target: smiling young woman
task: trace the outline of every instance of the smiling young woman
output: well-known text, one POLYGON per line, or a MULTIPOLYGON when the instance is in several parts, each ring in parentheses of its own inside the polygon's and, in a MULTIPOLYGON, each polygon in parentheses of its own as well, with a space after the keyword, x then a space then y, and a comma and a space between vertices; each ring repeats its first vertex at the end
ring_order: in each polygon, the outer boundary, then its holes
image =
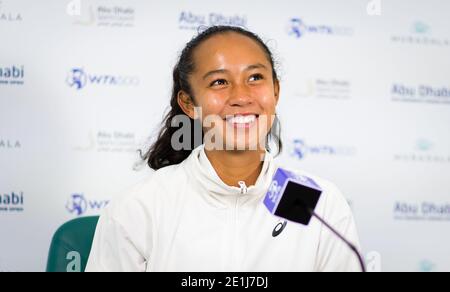
MULTIPOLYGON (((110 204, 101 217, 96 233, 87 271, 359 271, 359 262, 346 247, 318 222, 313 222, 307 227, 290 224, 274 232, 281 223, 268 212, 262 202, 278 166, 273 158, 282 150, 279 120, 275 112, 280 96, 280 85, 271 51, 257 35, 241 28, 225 26, 214 26, 202 32, 186 45, 174 70, 171 109, 155 142, 143 157, 155 172, 147 179, 110 204), (189 120, 190 126, 184 132, 183 141, 190 145, 181 150, 174 146, 174 137, 180 129, 179 120, 189 120)), ((358 239, 352 213, 344 197, 332 183, 298 170, 296 172, 313 178, 324 190, 316 211, 352 242, 358 245, 358 239)))

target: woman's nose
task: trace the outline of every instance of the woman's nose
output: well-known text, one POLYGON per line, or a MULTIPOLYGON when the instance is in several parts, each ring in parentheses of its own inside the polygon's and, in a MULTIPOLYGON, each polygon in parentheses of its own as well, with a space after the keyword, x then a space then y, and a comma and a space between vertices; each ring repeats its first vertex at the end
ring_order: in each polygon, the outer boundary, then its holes
POLYGON ((252 103, 253 102, 252 97, 249 86, 245 85, 235 85, 231 91, 230 95, 229 104, 232 106, 244 106, 252 103))

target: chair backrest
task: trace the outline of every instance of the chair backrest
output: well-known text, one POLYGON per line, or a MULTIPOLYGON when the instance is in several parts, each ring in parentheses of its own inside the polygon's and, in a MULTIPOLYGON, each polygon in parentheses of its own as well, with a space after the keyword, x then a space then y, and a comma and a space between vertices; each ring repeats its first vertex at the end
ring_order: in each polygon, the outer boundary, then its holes
POLYGON ((93 217, 84 217, 72 220, 66 223, 59 228, 54 235, 51 244, 47 265, 47 272, 84 272, 86 267, 94 236, 99 217, 95 216, 93 217))

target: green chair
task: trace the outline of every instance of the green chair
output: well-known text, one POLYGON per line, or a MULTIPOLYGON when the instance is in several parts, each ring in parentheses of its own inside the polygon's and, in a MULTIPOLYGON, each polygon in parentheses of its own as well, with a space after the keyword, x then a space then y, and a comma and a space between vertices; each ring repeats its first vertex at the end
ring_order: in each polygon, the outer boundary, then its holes
POLYGON ((46 272, 84 272, 86 267, 99 217, 97 216, 92 217, 85 217, 72 220, 64 224, 58 229, 53 237, 50 248, 46 272))

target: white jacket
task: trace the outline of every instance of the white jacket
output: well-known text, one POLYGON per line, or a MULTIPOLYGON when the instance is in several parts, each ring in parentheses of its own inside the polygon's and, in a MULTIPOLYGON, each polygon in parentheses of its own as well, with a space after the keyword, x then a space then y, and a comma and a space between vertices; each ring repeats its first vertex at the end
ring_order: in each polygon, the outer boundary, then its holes
MULTIPOLYGON (((311 271, 360 271, 358 260, 343 243, 320 223, 313 218, 309 226, 305 226, 289 222, 281 234, 275 237, 271 234, 281 219, 272 216, 262 202, 269 187, 277 166, 271 154, 266 153, 264 166, 255 186, 237 188, 228 186, 219 178, 201 146, 193 151, 191 155, 181 164, 163 168, 153 173, 150 177, 110 204, 100 217, 86 271, 209 271, 222 272, 311 271)), ((311 177, 322 187, 323 193, 315 211, 352 242, 359 246, 354 220, 348 204, 337 188, 329 182, 302 172, 297 173, 311 177)))

